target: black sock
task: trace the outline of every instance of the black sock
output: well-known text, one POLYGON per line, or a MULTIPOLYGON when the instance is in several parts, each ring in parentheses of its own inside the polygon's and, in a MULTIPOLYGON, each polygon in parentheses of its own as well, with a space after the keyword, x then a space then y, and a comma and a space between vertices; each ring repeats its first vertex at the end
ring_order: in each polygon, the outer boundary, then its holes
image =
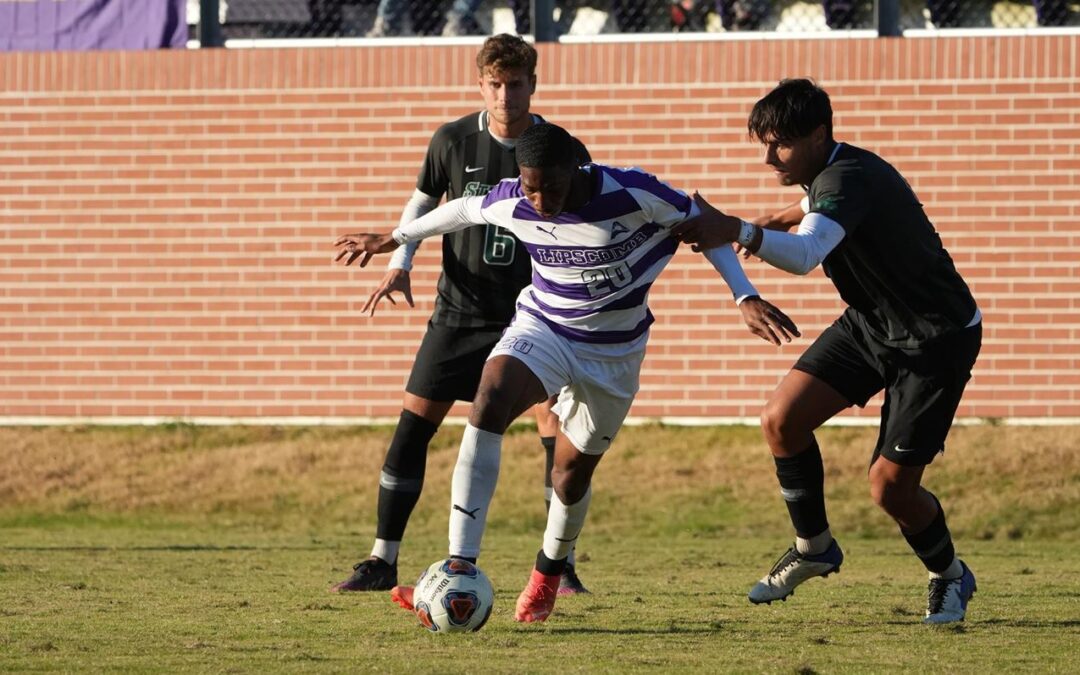
POLYGON ((545 555, 542 549, 538 553, 536 558, 535 569, 546 576, 562 575, 567 565, 567 559, 556 560, 552 560, 545 555))
POLYGON ((556 441, 555 437, 541 437, 540 440, 545 452, 545 472, 544 476, 545 492, 545 513, 550 509, 550 495, 552 490, 551 473, 553 468, 554 462, 555 445, 556 441))
POLYGON ((438 426, 416 414, 403 409, 382 469, 379 492, 377 538, 389 541, 401 541, 408 521, 421 493, 425 470, 428 445, 437 430, 438 426))
POLYGON ((943 510, 940 503, 934 495, 930 493, 938 509, 937 514, 928 526, 920 532, 912 534, 901 532, 913 550, 930 573, 940 573, 948 569, 955 558, 955 549, 946 522, 943 510))
POLYGON ((820 534, 828 528, 824 499, 824 470, 819 447, 815 438, 808 448, 794 457, 774 458, 782 495, 789 512, 790 517, 798 536, 808 539, 820 534))

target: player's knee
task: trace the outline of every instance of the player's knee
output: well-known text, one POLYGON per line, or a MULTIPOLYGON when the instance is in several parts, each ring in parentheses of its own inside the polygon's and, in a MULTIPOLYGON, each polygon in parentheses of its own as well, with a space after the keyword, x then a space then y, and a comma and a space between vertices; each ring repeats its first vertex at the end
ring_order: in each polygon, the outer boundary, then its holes
POLYGON ((763 409, 760 416, 760 424, 767 443, 774 449, 781 448, 786 448, 794 452, 801 451, 802 447, 793 447, 793 439, 797 431, 794 427, 788 406, 780 402, 770 400, 763 409))
POLYGON ((576 471, 571 467, 560 466, 557 462, 551 472, 552 487, 560 502, 567 505, 575 504, 583 498, 589 487, 589 477, 582 472, 576 471))
POLYGON ((470 424, 478 428, 495 433, 503 433, 512 420, 512 407, 513 393, 498 385, 486 384, 482 382, 474 398, 470 414, 470 424))
POLYGON ((428 446, 438 428, 436 424, 408 410, 403 410, 385 458, 383 470, 395 476, 422 479, 425 469, 428 446))
POLYGON ((871 496, 875 504, 887 513, 894 516, 905 512, 915 497, 915 491, 908 485, 904 483, 890 480, 882 476, 874 476, 872 472, 870 483, 871 496))

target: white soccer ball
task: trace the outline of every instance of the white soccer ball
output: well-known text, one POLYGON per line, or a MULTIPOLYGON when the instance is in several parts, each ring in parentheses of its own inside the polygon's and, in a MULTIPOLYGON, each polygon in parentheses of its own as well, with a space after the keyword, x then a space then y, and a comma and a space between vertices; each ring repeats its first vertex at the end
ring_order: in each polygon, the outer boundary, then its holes
POLYGON ((474 564, 461 559, 450 558, 434 563, 421 574, 414 589, 413 602, 415 613, 424 627, 433 632, 466 632, 479 630, 487 621, 492 611, 494 598, 491 583, 483 572, 474 564))

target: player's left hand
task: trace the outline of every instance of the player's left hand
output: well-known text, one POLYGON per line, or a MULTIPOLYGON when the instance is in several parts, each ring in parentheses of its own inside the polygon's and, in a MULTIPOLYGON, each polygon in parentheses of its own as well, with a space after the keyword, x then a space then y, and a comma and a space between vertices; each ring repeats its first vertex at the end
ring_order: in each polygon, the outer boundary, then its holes
POLYGON ((741 230, 741 222, 739 218, 725 214, 708 203, 699 193, 695 191, 693 198, 700 211, 699 215, 686 220, 672 228, 672 235, 684 243, 690 243, 695 252, 716 248, 736 241, 741 230))
POLYGON ((389 233, 380 235, 371 233, 344 234, 334 242, 334 247, 339 249, 333 261, 337 262, 345 258, 345 266, 351 265, 357 258, 362 256, 359 267, 366 267, 373 255, 390 252, 397 248, 398 244, 389 233))
POLYGON ((738 305, 746 324, 750 329, 752 333, 773 344, 778 346, 782 344, 781 340, 790 343, 793 337, 802 336, 794 322, 783 312, 775 306, 759 297, 749 297, 738 305))

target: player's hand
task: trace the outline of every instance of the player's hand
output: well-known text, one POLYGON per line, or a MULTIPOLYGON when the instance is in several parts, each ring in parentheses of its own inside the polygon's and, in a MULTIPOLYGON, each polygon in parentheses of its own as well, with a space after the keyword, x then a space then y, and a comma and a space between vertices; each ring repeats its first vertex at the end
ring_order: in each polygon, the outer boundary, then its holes
POLYGON ((699 215, 684 221, 672 228, 672 235, 684 243, 690 243, 695 253, 729 244, 737 240, 741 227, 741 222, 739 218, 725 214, 708 203, 699 193, 695 191, 693 198, 700 211, 699 215))
POLYGON ((778 346, 782 344, 781 340, 790 343, 793 337, 802 336, 795 324, 786 314, 770 303, 758 297, 751 297, 744 300, 739 306, 746 324, 752 333, 773 344, 778 346))
POLYGON ((365 267, 373 255, 390 252, 399 246, 390 234, 357 233, 344 235, 338 238, 333 244, 338 251, 334 259, 335 263, 345 258, 344 264, 347 266, 352 264, 357 258, 361 258, 360 267, 365 267))
POLYGON ((371 295, 360 312, 367 314, 370 308, 370 316, 374 316, 376 308, 381 299, 385 297, 392 305, 397 305, 391 294, 393 292, 401 292, 410 307, 415 307, 411 291, 410 272, 400 269, 390 269, 384 276, 379 286, 371 295))

